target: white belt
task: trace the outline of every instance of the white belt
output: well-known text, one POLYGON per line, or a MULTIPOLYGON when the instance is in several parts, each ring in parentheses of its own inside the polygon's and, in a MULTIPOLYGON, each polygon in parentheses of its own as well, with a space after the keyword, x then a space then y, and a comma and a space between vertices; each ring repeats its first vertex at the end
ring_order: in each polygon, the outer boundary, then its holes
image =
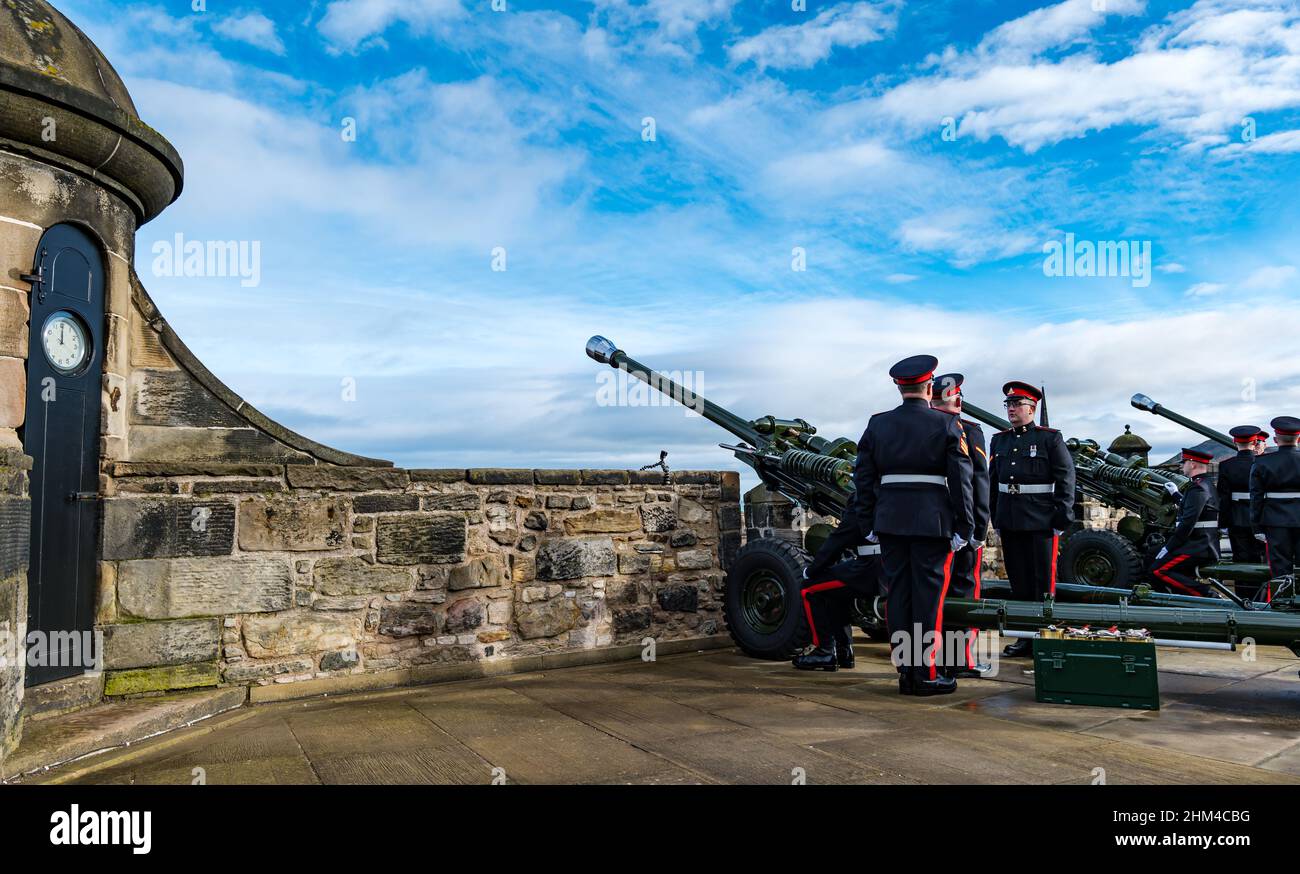
POLYGON ((866 557, 864 556, 881 555, 881 546, 877 544, 878 545, 865 545, 857 547, 857 555, 866 557))
POLYGON ((999 492, 1005 494, 1054 494, 1055 484, 1015 484, 999 483, 998 488, 999 492))
POLYGON ((880 485, 905 484, 927 484, 947 487, 948 481, 946 476, 893 474, 881 476, 880 485))
POLYGON ((1195 523, 1194 528, 1214 528, 1216 529, 1220 527, 1218 521, 1204 521, 1195 523))
POLYGON ((1300 492, 1278 492, 1276 493, 1268 493, 1265 495, 1266 499, 1273 500, 1300 500, 1300 492))
POLYGON ((1231 494, 1231 500, 1236 501, 1251 501, 1251 493, 1244 493, 1236 492, 1231 494))

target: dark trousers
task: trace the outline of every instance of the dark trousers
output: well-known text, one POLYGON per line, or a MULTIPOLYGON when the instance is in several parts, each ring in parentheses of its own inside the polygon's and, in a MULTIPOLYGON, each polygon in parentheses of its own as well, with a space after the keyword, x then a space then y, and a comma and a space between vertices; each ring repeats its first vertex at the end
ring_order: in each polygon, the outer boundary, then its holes
POLYGON ((1261 564, 1265 562, 1264 551, 1264 545, 1255 539, 1253 531, 1250 527, 1235 527, 1229 527, 1229 536, 1233 559, 1233 563, 1261 564))
POLYGON ((1180 551, 1167 553, 1163 558, 1153 560, 1147 570, 1164 588, 1173 593, 1186 595, 1207 596, 1213 595, 1211 588, 1199 579, 1197 572, 1199 567, 1212 564, 1217 560, 1217 556, 1180 551))
POLYGON ((881 534, 881 584, 887 596, 887 619, 896 662, 900 671, 911 670, 930 680, 936 679, 940 668, 945 666, 943 631, 943 604, 950 584, 954 556, 947 538, 915 537, 881 534))
MULTIPOLYGON (((950 597, 968 599, 979 599, 981 586, 983 550, 969 545, 954 555, 951 581, 948 593, 950 597)), ((972 652, 972 648, 978 635, 978 629, 971 628, 966 630, 964 639, 954 652, 955 666, 962 667, 973 664, 976 660, 972 652)))
POLYGON ((1040 602, 1046 594, 1055 594, 1057 578, 1057 559, 1059 540, 1051 530, 1032 530, 1028 531, 1000 531, 1005 566, 1008 579, 1015 600, 1040 602))
POLYGON ((1266 556, 1272 578, 1295 574, 1297 552, 1300 547, 1300 528, 1282 527, 1268 527, 1263 530, 1267 538, 1266 549, 1266 556))
POLYGON ((837 649, 852 647, 852 607, 855 598, 875 598, 879 593, 879 560, 874 558, 859 558, 838 564, 804 582, 802 590, 803 605, 812 634, 812 641, 815 646, 826 647, 833 638, 837 649))

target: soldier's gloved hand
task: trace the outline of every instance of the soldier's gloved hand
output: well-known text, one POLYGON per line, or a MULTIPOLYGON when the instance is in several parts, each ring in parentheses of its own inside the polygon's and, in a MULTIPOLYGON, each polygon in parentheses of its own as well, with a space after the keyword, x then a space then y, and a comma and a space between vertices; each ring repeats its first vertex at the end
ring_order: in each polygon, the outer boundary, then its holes
POLYGON ((1267 544, 1267 538, 1266 534, 1260 533, 1254 535, 1256 540, 1267 544))
POLYGON ((954 553, 959 552, 969 543, 958 535, 954 534, 951 539, 951 548, 954 553))
POLYGON ((1172 482, 1164 482, 1164 488, 1170 496, 1174 496, 1178 495, 1180 491, 1177 485, 1172 482))
POLYGON ((804 567, 802 573, 802 577, 805 581, 809 580, 809 571, 808 567, 804 567))
POLYGON ((1054 536, 1060 538, 1064 533, 1064 529, 1057 530, 1059 529, 1053 529, 1054 536))
POLYGON ((1168 548, 1162 548, 1155 558, 1156 562, 1162 559, 1168 554, 1168 548))
POLYGON ((975 550, 979 550, 985 548, 986 545, 986 541, 980 540, 974 540, 971 544, 975 550))
POLYGON ((880 542, 877 534, 873 531, 866 535, 867 542, 874 544, 880 542))

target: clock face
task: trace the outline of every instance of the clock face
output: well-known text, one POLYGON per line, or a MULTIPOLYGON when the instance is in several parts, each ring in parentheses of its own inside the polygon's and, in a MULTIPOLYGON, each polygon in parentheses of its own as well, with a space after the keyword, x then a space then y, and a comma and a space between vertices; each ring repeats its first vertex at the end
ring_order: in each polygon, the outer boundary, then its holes
POLYGON ((90 357, 90 344, 87 330, 76 316, 68 312, 58 312, 48 317, 42 330, 42 345, 48 360, 55 369, 66 374, 74 373, 83 367, 90 357))

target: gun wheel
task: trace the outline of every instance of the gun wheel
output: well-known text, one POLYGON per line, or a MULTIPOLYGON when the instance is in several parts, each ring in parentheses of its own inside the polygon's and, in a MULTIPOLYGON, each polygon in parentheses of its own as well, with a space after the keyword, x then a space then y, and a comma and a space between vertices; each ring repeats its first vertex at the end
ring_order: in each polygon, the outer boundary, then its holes
POLYGON ((1059 560, 1059 572, 1061 582, 1116 588, 1130 588, 1142 582, 1143 561, 1135 545, 1126 538, 1111 531, 1081 531, 1069 537, 1063 546, 1059 560))
POLYGON ((775 539, 762 539, 748 543, 739 551, 727 577, 724 617, 730 635, 740 649, 751 657, 772 660, 787 660, 807 646, 811 638, 801 600, 803 569, 812 561, 808 553, 795 544, 775 539))

